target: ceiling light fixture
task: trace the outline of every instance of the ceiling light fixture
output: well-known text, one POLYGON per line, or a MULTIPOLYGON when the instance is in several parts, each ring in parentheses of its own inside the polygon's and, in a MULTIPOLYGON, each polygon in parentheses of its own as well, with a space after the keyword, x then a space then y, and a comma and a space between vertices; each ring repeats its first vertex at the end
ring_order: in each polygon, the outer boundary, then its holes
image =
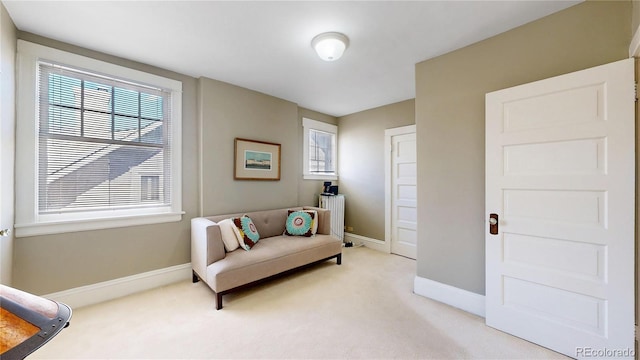
POLYGON ((343 54, 349 43, 349 39, 343 34, 335 32, 325 32, 314 37, 311 43, 312 46, 315 50, 320 58, 325 61, 334 61, 339 59, 343 54))

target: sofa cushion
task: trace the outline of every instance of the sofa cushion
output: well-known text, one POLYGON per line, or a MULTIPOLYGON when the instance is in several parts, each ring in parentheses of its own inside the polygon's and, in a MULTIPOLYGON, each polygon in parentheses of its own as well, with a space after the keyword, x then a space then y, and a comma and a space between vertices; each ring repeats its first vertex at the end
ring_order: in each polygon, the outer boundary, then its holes
POLYGON ((260 240, 260 236, 256 227, 252 221, 250 217, 245 215, 241 217, 236 217, 232 218, 232 221, 235 226, 235 230, 237 238, 238 238, 239 246, 248 251, 260 240))
POLYGON ((297 211, 289 210, 289 214, 286 221, 285 231, 284 234, 291 236, 302 236, 309 237, 313 235, 313 230, 315 219, 317 215, 313 212, 309 211, 297 211))
POLYGON ((236 251, 228 254, 225 258, 215 262, 207 267, 207 284, 216 292, 224 291, 304 265, 340 254, 342 250, 342 242, 331 235, 318 235, 301 241, 299 238, 281 235, 262 239, 251 251, 236 251))

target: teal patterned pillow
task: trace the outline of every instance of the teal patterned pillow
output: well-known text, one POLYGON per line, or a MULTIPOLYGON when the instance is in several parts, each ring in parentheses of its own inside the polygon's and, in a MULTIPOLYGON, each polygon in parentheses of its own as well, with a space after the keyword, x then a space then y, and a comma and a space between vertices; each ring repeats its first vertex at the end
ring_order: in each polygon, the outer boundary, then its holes
POLYGON ((235 226, 235 230, 238 240, 240 247, 248 251, 259 241, 260 237, 257 229, 251 219, 246 214, 241 217, 232 218, 233 223, 235 226))
POLYGON ((302 236, 309 237, 313 235, 313 227, 315 219, 315 213, 308 211, 297 211, 289 210, 287 219, 286 224, 285 235, 294 236, 302 236))

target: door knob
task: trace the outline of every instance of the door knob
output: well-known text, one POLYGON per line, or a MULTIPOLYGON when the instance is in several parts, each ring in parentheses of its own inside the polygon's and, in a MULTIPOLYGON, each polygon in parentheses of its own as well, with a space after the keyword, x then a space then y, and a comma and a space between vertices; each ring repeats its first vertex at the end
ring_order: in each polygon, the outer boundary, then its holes
POLYGON ((11 232, 10 229, 3 229, 1 230, 0 231, 0 236, 8 236, 10 233, 11 232))
POLYGON ((498 214, 492 213, 489 218, 489 230, 490 234, 495 235, 497 235, 499 230, 499 221, 498 214))

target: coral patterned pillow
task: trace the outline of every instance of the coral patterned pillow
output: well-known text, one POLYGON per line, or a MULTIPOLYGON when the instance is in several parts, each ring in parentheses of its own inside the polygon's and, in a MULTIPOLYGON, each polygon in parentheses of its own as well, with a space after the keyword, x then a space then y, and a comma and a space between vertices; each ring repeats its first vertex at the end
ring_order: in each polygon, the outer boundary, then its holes
POLYGON ((245 215, 241 217, 236 217, 231 219, 235 225, 234 230, 238 239, 239 246, 248 251, 259 241, 260 237, 256 227, 249 216, 245 215))
POLYGON ((287 218, 286 223, 285 235, 294 236, 302 236, 309 237, 313 235, 313 227, 316 215, 315 212, 309 211, 297 211, 289 210, 289 214, 287 218))

